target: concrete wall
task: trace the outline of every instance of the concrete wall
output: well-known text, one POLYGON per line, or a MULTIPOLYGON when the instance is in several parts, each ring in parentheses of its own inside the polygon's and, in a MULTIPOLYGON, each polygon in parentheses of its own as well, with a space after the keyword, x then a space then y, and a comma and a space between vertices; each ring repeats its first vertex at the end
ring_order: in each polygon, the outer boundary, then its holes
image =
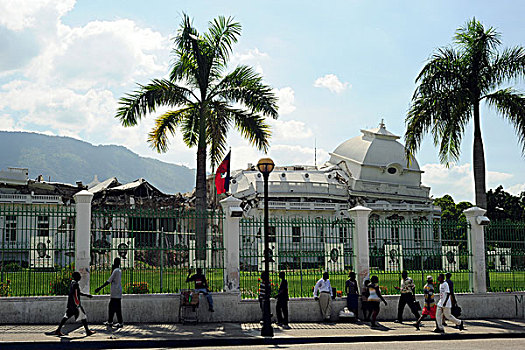
MULTIPOLYGON (((44 296, 42 297, 28 297, 0 298, 0 324, 57 324, 64 315, 67 297, 57 296, 44 296)), ((525 293, 487 293, 485 294, 457 294, 458 303, 463 308, 462 319, 498 318, 502 319, 525 318, 525 293)), ((153 295, 125 295, 122 302, 124 322, 133 323, 141 322, 146 323, 170 323, 179 321, 179 294, 155 294, 153 295)), ((261 315, 259 304, 257 300, 241 300, 239 293, 213 293, 215 313, 208 313, 205 299, 202 295, 200 301, 199 322, 259 322, 261 315)), ((289 304, 290 316, 290 322, 312 322, 321 321, 318 303, 311 299, 292 299, 289 304)), ((92 299, 83 298, 82 302, 87 313, 89 322, 100 323, 106 320, 109 296, 96 296, 92 299)), ((397 306, 398 296, 385 296, 388 306, 381 305, 381 309, 378 319, 383 320, 393 320, 397 315, 397 306)), ((337 320, 338 313, 346 304, 345 299, 337 298, 333 303, 333 319, 337 320)), ((405 320, 413 319, 407 306, 404 315, 405 320)), ((272 300, 272 311, 275 315, 275 300, 272 300)), ((418 299, 423 305, 423 296, 419 295, 418 299)))

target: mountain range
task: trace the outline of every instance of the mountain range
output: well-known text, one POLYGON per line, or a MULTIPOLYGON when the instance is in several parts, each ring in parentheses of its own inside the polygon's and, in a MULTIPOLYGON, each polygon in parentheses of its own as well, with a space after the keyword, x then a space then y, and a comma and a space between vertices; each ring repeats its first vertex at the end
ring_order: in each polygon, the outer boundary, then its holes
POLYGON ((111 177, 117 177, 120 183, 127 183, 142 177, 160 190, 166 193, 188 192, 193 189, 195 181, 195 170, 184 166, 164 162, 150 158, 142 157, 123 146, 111 145, 100 145, 96 146, 89 143, 68 137, 52 136, 36 133, 0 131, 0 170, 10 167, 29 168, 29 178, 34 179, 40 175, 47 181, 62 182, 74 184, 78 181, 88 184, 93 181, 95 174, 100 182, 111 177))

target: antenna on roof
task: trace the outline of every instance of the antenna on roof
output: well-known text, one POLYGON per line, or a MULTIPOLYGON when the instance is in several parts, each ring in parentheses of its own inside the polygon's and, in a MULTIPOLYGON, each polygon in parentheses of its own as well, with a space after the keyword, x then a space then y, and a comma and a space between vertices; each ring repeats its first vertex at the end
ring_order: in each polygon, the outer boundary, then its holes
POLYGON ((316 144, 316 137, 314 140, 314 166, 317 167, 316 161, 317 159, 316 155, 317 151, 316 144))
POLYGON ((384 120, 382 117, 381 120, 379 127, 381 128, 385 128, 384 120))

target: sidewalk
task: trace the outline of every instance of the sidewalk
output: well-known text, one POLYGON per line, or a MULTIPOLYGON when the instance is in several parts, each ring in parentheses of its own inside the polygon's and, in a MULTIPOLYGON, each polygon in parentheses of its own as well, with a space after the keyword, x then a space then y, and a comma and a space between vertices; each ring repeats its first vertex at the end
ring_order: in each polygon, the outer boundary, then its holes
POLYGON ((213 323, 192 325, 170 324, 130 324, 121 329, 108 329, 104 326, 96 324, 90 327, 98 333, 90 337, 85 337, 83 326, 78 323, 68 323, 64 328, 65 336, 60 338, 50 334, 57 328, 53 325, 0 325, 0 349, 17 349, 24 348, 41 350, 47 348, 59 349, 72 348, 82 349, 93 348, 120 348, 183 347, 276 344, 340 343, 353 342, 396 341, 451 339, 508 338, 525 338, 525 320, 503 320, 494 319, 465 321, 466 330, 461 332, 453 327, 445 327, 446 335, 432 333, 434 322, 425 321, 420 331, 416 331, 411 322, 396 324, 392 322, 381 322, 381 327, 372 330, 367 324, 348 324, 344 323, 330 324, 304 323, 291 324, 291 329, 284 330, 274 325, 275 336, 271 338, 260 337, 260 324, 213 323))

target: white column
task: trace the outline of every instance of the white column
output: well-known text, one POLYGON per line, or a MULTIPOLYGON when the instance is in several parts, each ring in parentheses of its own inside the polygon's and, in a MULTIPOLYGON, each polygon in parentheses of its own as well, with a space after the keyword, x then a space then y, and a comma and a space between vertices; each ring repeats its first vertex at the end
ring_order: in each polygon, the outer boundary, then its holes
POLYGON ((354 269, 356 273, 358 282, 362 284, 365 278, 369 277, 369 253, 368 230, 368 219, 372 210, 362 206, 357 206, 349 210, 349 214, 354 221, 353 244, 353 249, 355 257, 354 262, 354 269))
POLYGON ((76 204, 75 238, 75 269, 80 273, 82 278, 79 283, 80 289, 85 293, 89 293, 90 281, 90 261, 91 211, 91 202, 93 197, 92 193, 86 190, 82 190, 73 196, 76 204))
POLYGON ((225 253, 224 258, 225 269, 224 270, 224 292, 240 292, 240 272, 239 255, 240 251, 239 247, 240 229, 240 222, 242 211, 240 205, 242 201, 231 196, 220 201, 225 217, 223 227, 225 253))
POLYGON ((471 287, 475 293, 487 293, 486 280, 486 269, 485 252, 484 229, 483 225, 478 224, 477 217, 483 216, 486 212, 486 210, 478 207, 473 207, 463 211, 471 227, 468 234, 468 245, 471 251, 472 256, 469 260, 469 268, 472 272, 471 287))

